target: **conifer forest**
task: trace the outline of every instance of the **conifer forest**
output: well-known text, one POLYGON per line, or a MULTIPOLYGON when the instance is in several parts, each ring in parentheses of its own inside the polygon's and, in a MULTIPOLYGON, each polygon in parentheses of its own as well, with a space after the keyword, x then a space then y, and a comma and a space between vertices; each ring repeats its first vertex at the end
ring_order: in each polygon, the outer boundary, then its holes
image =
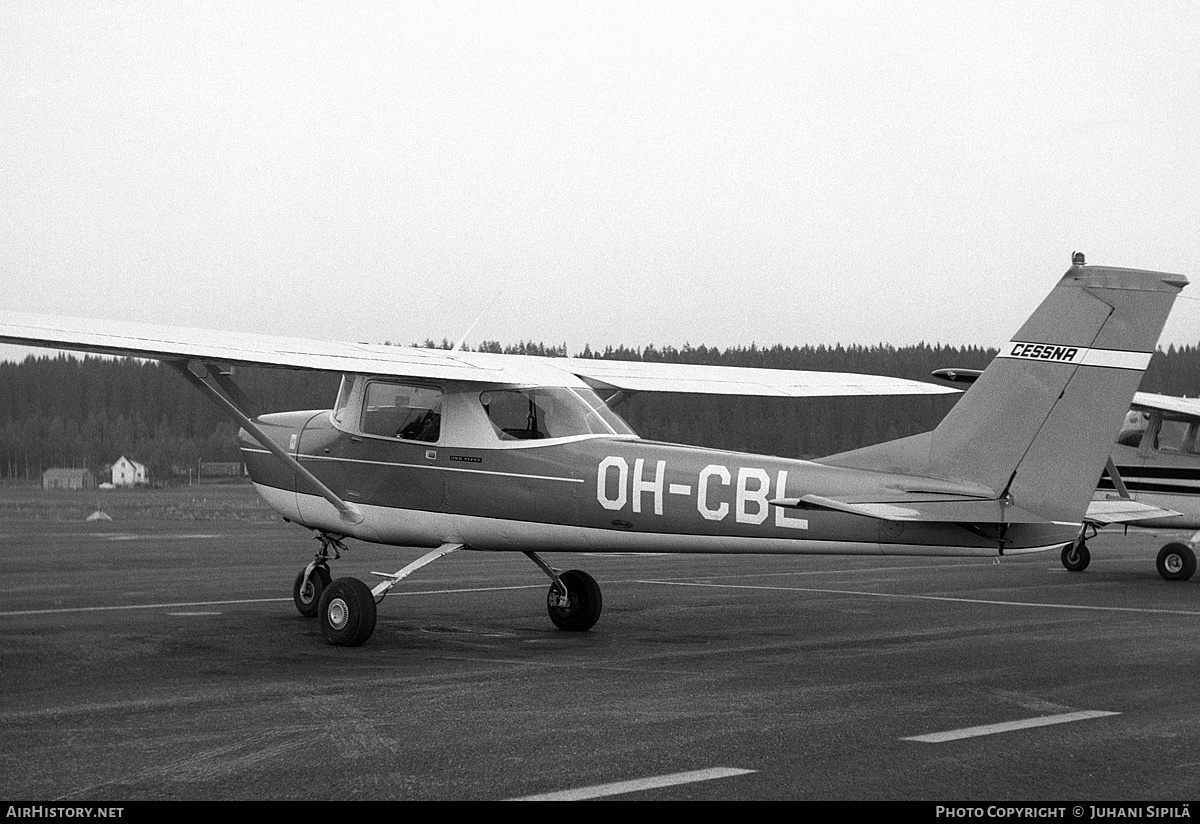
MULTIPOLYGON (((86 467, 98 473, 122 455, 146 465, 155 484, 187 482, 187 468, 202 462, 237 462, 236 425, 170 368, 151 361, 58 355, 0 363, 0 479, 36 483, 48 467, 86 467)), ((955 403, 958 395, 808 399, 723 397, 645 393, 633 395, 615 408, 640 436, 649 439, 804 458, 831 454, 932 429, 955 403)), ((880 346, 735 347, 721 350, 703 346, 584 349, 577 357, 877 374, 936 382, 929 373, 942 367, 983 369, 995 354, 993 349, 934 345, 880 346)), ((337 391, 340 374, 239 366, 234 378, 261 411, 331 408, 337 391)), ((1143 391, 1194 396, 1200 392, 1200 347, 1186 346, 1157 351, 1141 385, 1143 391)), ((566 348, 531 342, 507 346, 486 341, 480 351, 563 356, 566 348)))

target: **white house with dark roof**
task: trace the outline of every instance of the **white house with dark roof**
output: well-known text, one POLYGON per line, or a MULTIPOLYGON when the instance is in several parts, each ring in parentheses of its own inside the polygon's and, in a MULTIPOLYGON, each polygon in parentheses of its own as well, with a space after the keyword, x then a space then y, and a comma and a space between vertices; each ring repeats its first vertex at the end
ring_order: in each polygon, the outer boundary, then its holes
POLYGON ((113 485, 117 487, 130 487, 148 483, 148 477, 145 465, 121 456, 111 467, 111 477, 113 485))

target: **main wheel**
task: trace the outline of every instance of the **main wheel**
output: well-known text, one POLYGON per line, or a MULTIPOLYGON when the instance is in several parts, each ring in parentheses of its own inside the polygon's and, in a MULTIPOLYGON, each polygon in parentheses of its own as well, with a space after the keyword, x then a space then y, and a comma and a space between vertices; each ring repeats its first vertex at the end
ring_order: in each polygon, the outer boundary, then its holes
POLYGON ((558 586, 552 584, 548 593, 548 614, 555 626, 566 631, 586 631, 593 627, 600 617, 602 606, 602 599, 600 587, 592 577, 584 571, 572 570, 560 574, 559 579, 568 591, 565 606, 558 586))
POLYGON ((304 587, 304 570, 300 571, 294 583, 293 592, 294 603, 301 616, 308 617, 315 617, 318 612, 319 603, 323 590, 330 584, 331 576, 327 566, 317 566, 310 575, 308 584, 304 587))
POLYGON ((1069 571, 1077 572, 1085 570, 1088 566, 1090 562, 1090 552, 1087 547, 1085 542, 1066 544, 1061 553, 1061 561, 1064 567, 1069 571))
POLYGON ((1159 551, 1156 563, 1159 574, 1166 580, 1189 580, 1195 572, 1197 563, 1194 551, 1187 544, 1175 542, 1167 544, 1159 551))
POLYGON ((319 615, 321 631, 327 642, 334 645, 351 646, 361 645, 372 635, 376 622, 376 604, 370 589, 360 580, 350 577, 338 578, 325 588, 319 602, 319 615))

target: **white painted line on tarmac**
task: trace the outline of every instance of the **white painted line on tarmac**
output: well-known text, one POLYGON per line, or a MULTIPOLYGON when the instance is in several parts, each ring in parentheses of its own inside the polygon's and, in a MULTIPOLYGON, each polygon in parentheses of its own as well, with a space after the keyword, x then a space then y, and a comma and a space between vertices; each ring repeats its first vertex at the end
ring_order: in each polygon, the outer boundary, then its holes
POLYGON ((828 594, 868 597, 932 601, 1054 609, 1190 616, 1200 616, 1200 611, 1052 603, 1010 601, 941 596, 813 588, 689 582, 638 580, 637 583, 670 586, 697 587, 828 594))
POLYGON ((94 540, 105 540, 114 542, 125 541, 158 540, 170 539, 175 540, 218 539, 229 537, 227 535, 206 533, 200 534, 94 534, 85 537, 94 540))
MULTIPOLYGON (((185 608, 274 603, 291 603, 294 599, 289 598, 266 598, 212 601, 97 606, 4 611, 0 611, 0 618, 21 616, 96 612, 185 608)), ((423 595, 454 594, 532 589, 545 589, 547 585, 540 583, 536 585, 444 589, 409 592, 392 591, 392 597, 409 597, 423 595)))
POLYGON ((269 599, 251 599, 197 602, 145 604, 141 605, 119 605, 10 611, 0 612, 0 617, 93 612, 140 610, 232 605, 279 602, 291 602, 293 598, 271 598, 269 599))
POLYGON ((759 578, 852 575, 859 576, 865 573, 895 572, 954 569, 972 567, 981 570, 990 570, 995 566, 991 562, 984 564, 975 560, 965 563, 946 563, 915 565, 908 565, 810 570, 787 570, 772 572, 758 572, 736 573, 722 572, 703 575, 681 576, 671 576, 672 582, 710 581, 714 579, 730 580, 741 578, 759 578))
POLYGON ((1069 713, 1038 717, 1016 721, 978 726, 949 731, 902 738, 901 740, 929 743, 938 743, 1032 728, 1054 725, 1117 715, 1122 713, 1105 711, 1080 711, 1069 713))
POLYGON ((711 768, 611 783, 509 799, 515 801, 566 801, 583 800, 628 793, 749 774, 757 771, 737 768, 711 768))

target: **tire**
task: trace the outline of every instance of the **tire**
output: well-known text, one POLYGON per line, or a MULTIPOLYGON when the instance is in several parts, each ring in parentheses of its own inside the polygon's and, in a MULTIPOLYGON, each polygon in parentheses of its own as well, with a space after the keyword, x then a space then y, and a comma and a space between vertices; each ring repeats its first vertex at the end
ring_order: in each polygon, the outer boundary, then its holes
POLYGON ((568 606, 564 608, 558 605, 560 594, 557 587, 552 584, 547 595, 548 614, 555 627, 565 631, 582 632, 591 629, 599 619, 602 608, 602 597, 600 587, 592 577, 584 571, 571 570, 560 574, 559 579, 568 591, 568 606))
POLYGON ((1175 542, 1163 546, 1158 554, 1156 564, 1159 573, 1164 579, 1182 581, 1189 580, 1196 571, 1196 557, 1194 552, 1187 544, 1175 542))
POLYGON ((371 637, 376 623, 376 604, 370 589, 360 580, 350 577, 338 578, 325 588, 319 602, 319 621, 322 634, 328 643, 341 646, 359 646, 371 637))
POLYGON ((329 586, 331 577, 328 567, 318 566, 313 571, 309 577, 308 586, 302 589, 302 584, 304 580, 304 570, 301 570, 294 582, 293 595, 294 603, 299 614, 305 617, 315 617, 318 613, 320 598, 325 588, 329 586))
POLYGON ((1078 544, 1068 544, 1064 546, 1060 556, 1062 564, 1068 571, 1077 572, 1085 570, 1090 565, 1090 552, 1083 541, 1078 544))

